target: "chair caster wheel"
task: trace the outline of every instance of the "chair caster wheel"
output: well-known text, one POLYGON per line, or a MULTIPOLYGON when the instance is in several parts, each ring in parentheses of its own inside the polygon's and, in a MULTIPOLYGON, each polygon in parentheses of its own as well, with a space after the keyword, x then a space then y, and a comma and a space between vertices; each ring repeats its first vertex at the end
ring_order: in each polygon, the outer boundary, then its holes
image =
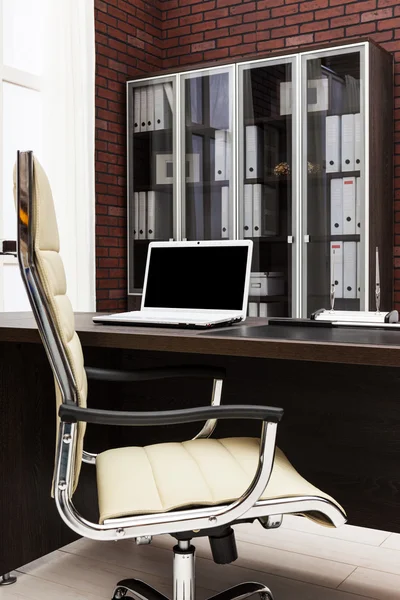
POLYGON ((112 600, 120 600, 123 598, 127 598, 126 596, 127 590, 124 588, 117 588, 114 592, 114 594, 112 600))

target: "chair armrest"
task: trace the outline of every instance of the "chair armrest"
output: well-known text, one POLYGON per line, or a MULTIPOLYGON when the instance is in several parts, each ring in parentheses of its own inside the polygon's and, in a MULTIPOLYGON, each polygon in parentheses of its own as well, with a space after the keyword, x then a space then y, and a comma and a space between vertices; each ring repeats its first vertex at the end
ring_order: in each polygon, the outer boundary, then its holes
POLYGON ((61 421, 69 423, 82 422, 121 426, 156 426, 187 423, 219 418, 230 419, 246 419, 277 423, 282 419, 284 412, 282 408, 252 405, 232 405, 203 407, 166 411, 140 412, 116 411, 84 408, 71 404, 61 404, 59 411, 61 421))
POLYGON ((224 380, 226 376, 226 369, 209 366, 199 366, 183 365, 181 366, 176 366, 128 371, 112 369, 106 369, 95 367, 86 367, 85 369, 88 379, 92 380, 122 382, 128 382, 152 380, 171 378, 190 377, 206 378, 224 380))

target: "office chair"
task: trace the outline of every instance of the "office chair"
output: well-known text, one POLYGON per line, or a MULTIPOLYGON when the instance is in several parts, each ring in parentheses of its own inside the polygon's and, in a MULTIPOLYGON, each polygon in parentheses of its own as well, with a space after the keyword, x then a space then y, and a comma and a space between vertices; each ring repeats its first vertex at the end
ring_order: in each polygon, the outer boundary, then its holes
MULTIPOLYGON (((209 537, 214 562, 225 564, 235 561, 237 555, 232 524, 257 520, 267 529, 279 526, 284 514, 302 514, 325 525, 340 526, 347 520, 344 511, 336 501, 302 478, 275 444, 277 425, 284 413, 281 408, 248 405, 220 406, 224 370, 215 368, 186 366, 127 372, 84 367, 82 348, 74 326, 74 315, 68 298, 64 268, 59 252, 59 237, 50 184, 42 168, 31 152, 18 152, 15 189, 18 214, 18 257, 22 276, 43 343, 54 375, 59 421, 53 487, 53 493, 58 511, 67 525, 79 535, 98 540, 114 540, 134 538, 138 544, 151 543, 152 535, 169 534, 177 540, 173 553, 173 600, 194 600, 194 547, 191 541, 200 535, 209 537), (213 380, 212 406, 168 411, 134 412, 89 408, 86 403, 88 378, 116 381, 152 380, 173 377, 205 377, 213 380), (111 449, 96 455, 85 452, 83 448, 86 423, 122 426, 154 426, 205 422, 197 437, 180 443, 162 443, 144 447, 130 447, 111 449), (82 460, 96 467, 100 523, 91 522, 78 513, 73 503, 73 495, 78 485, 82 460), (260 439, 244 437, 220 439, 210 438, 219 419, 242 419, 259 420, 261 427, 260 439)), ((138 600, 168 600, 164 596, 142 581, 128 578, 117 583, 112 600, 121 600, 124 596, 138 600)), ((273 600, 272 592, 262 583, 249 582, 241 584, 213 596, 213 600, 232 600, 258 594, 264 600, 273 600)))

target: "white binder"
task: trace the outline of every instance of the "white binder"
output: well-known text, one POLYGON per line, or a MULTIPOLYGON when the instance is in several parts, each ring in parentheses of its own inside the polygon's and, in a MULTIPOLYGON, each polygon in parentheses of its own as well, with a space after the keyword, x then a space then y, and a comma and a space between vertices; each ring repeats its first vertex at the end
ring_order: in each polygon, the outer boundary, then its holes
POLYGON ((163 85, 167 100, 168 100, 169 109, 173 112, 173 89, 172 84, 171 82, 167 82, 163 84, 163 85))
POLYGON ((361 211, 363 196, 363 191, 361 183, 361 178, 357 176, 356 181, 356 211, 355 215, 356 225, 356 234, 360 234, 361 232, 361 211))
POLYGON ((147 89, 147 130, 150 131, 154 130, 155 103, 154 91, 154 87, 150 85, 147 89))
POLYGON ((215 130, 215 180, 217 181, 226 180, 226 134, 225 130, 215 130))
POLYGON ((361 115, 362 114, 358 113, 354 115, 354 144, 355 152, 354 150, 355 158, 355 170, 361 170, 363 163, 363 146, 362 139, 363 135, 362 128, 362 120, 361 115))
POLYGON ((342 127, 341 128, 341 157, 342 171, 355 171, 355 162, 354 153, 355 149, 354 114, 345 114, 347 115, 342 115, 341 120, 342 127))
POLYGON ((331 242, 331 255, 330 259, 331 269, 331 283, 335 283, 335 298, 343 298, 343 242, 331 242))
POLYGON ((253 230, 252 237, 261 237, 262 221, 262 184, 254 184, 253 187, 253 230))
POLYGON ((155 191, 149 191, 147 194, 147 239, 155 239, 155 225, 156 227, 155 218, 155 213, 156 209, 155 204, 155 191))
POLYGON ((140 131, 147 131, 147 88, 143 87, 141 88, 140 89, 140 115, 141 119, 140 124, 140 131))
POLYGON ((156 84, 154 87, 154 126, 155 130, 161 130, 166 128, 165 117, 165 100, 164 89, 162 84, 156 84))
POLYGON ((326 151, 326 173, 337 172, 340 170, 340 134, 341 120, 339 115, 326 116, 326 137, 325 141, 326 151))
POLYGON ((356 188, 355 177, 346 177, 342 179, 343 183, 343 233, 346 235, 351 235, 356 233, 356 188))
POLYGON ((248 316, 253 317, 257 317, 258 315, 258 304, 255 302, 249 302, 248 309, 248 316))
POLYGON ((246 179, 254 179, 261 176, 261 168, 262 164, 261 155, 261 147, 260 140, 261 130, 256 125, 246 126, 246 156, 245 165, 246 169, 245 176, 246 179))
POLYGON ((230 130, 226 130, 225 133, 225 172, 226 180, 230 181, 232 171, 232 167, 231 163, 232 159, 232 135, 230 130))
POLYGON ((245 184, 244 187, 244 237, 252 237, 253 221, 253 184, 245 184))
POLYGON ((360 246, 360 242, 356 242, 357 246, 356 255, 356 267, 357 271, 356 280, 356 297, 359 298, 361 297, 361 267, 360 246))
POLYGON ((134 131, 135 133, 139 131, 140 131, 140 117, 141 119, 140 112, 140 89, 135 87, 134 92, 134 131))
POLYGON ((270 186, 265 184, 262 189, 262 236, 273 236, 278 235, 279 225, 279 216, 278 212, 279 208, 278 197, 278 188, 274 185, 270 186))
POLYGON ((292 81, 288 82, 280 82, 280 115, 287 115, 292 114, 292 81))
POLYGON ((134 192, 134 239, 138 239, 139 233, 139 194, 138 192, 134 192))
POLYGON ((146 191, 140 191, 139 194, 139 230, 138 239, 145 239, 146 237, 146 191))
POLYGON ((357 274, 356 276, 357 250, 357 242, 343 242, 343 294, 344 298, 356 298, 357 274))
POLYGON ((221 238, 229 238, 229 187, 224 185, 221 189, 221 238))
POLYGON ((330 184, 331 217, 331 235, 336 235, 343 234, 343 182, 342 178, 332 178, 330 184))

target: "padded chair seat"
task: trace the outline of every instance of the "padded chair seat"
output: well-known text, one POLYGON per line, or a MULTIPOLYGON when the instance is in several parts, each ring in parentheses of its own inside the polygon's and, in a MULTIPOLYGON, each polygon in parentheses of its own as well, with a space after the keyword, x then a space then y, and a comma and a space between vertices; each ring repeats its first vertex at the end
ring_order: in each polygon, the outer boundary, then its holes
MULTIPOLYGON (((100 523, 107 519, 133 515, 169 511, 174 509, 194 506, 222 504, 239 498, 246 489, 254 476, 258 462, 259 450, 259 438, 228 438, 226 439, 201 439, 188 441, 181 443, 164 443, 142 447, 128 447, 109 450, 98 455, 96 463, 100 523)), ((277 447, 272 474, 262 499, 280 498, 307 495, 326 498, 340 508, 336 501, 305 480, 293 467, 283 453, 277 447)))

